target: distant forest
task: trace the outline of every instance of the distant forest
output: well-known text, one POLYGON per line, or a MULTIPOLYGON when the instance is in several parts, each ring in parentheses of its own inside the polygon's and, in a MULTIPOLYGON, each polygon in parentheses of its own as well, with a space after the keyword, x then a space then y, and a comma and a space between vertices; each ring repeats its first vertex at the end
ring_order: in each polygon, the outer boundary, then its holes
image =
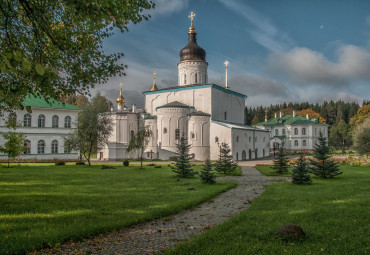
MULTIPOLYGON (((279 112, 283 111, 285 115, 291 115, 294 110, 300 111, 310 109, 317 113, 324 119, 326 124, 331 125, 338 123, 343 119, 348 125, 351 118, 355 116, 360 106, 358 103, 352 102, 347 103, 340 100, 335 102, 333 101, 325 101, 321 104, 314 104, 306 102, 300 103, 292 103, 292 102, 280 104, 272 105, 265 107, 260 106, 255 108, 249 107, 245 107, 245 124, 249 125, 253 125, 257 123, 265 121, 265 112, 267 109, 267 115, 268 119, 274 118, 274 114, 277 113, 279 117, 279 112)), ((370 104, 370 101, 364 100, 362 106, 370 104)))

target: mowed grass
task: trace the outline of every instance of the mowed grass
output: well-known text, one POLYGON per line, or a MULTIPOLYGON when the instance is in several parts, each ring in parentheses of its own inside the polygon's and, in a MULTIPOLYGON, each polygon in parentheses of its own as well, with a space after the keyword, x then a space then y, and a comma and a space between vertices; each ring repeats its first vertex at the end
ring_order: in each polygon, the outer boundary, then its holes
POLYGON ((293 184, 289 182, 271 184, 263 194, 252 203, 251 207, 228 221, 193 239, 193 241, 181 244, 175 250, 169 251, 165 254, 277 254, 370 254, 370 171, 370 167, 342 167, 344 173, 335 179, 325 180, 314 178, 312 185, 303 186, 293 184), (287 223, 294 223, 302 226, 307 236, 306 240, 285 242, 273 237, 278 228, 287 223))
POLYGON ((77 240, 109 231, 125 227, 151 219, 172 214, 193 206, 212 197, 217 194, 237 185, 230 182, 219 182, 214 185, 201 184, 199 177, 178 180, 174 173, 166 166, 158 168, 146 166, 144 170, 133 166, 128 167, 118 166, 114 169, 103 170, 97 165, 91 167, 70 165, 64 166, 32 166, 16 166, 9 168, 0 167, 0 254, 22 253, 43 247, 49 247, 69 239, 77 240), (193 186, 196 190, 188 190, 189 186, 193 186))

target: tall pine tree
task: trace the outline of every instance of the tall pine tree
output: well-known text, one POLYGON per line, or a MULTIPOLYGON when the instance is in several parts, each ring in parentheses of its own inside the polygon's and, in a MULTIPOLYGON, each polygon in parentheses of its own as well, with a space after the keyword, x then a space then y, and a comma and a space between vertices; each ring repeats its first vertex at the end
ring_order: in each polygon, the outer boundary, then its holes
POLYGON ((294 165, 292 173, 292 182, 296 184, 309 184, 312 182, 311 178, 309 174, 309 169, 307 161, 304 158, 302 154, 295 165, 294 165))
POLYGON ((226 143, 222 143, 220 147, 220 152, 218 161, 215 164, 215 170, 224 174, 233 172, 236 170, 237 164, 232 160, 233 156, 230 154, 231 150, 228 144, 226 143))
POLYGON ((274 164, 272 168, 273 169, 274 169, 276 173, 281 174, 288 173, 288 168, 289 168, 288 164, 289 160, 286 156, 282 147, 281 147, 276 155, 276 157, 274 160, 274 164))
POLYGON ((178 174, 177 175, 183 178, 190 177, 192 177, 198 173, 192 169, 192 165, 189 162, 192 157, 189 153, 189 152, 191 145, 188 144, 188 140, 186 137, 182 136, 179 141, 177 145, 177 151, 173 159, 175 162, 175 167, 172 171, 178 174))
POLYGON ((329 147, 327 144, 327 138, 320 131, 318 139, 314 146, 314 159, 310 159, 310 171, 317 176, 323 178, 332 178, 343 173, 344 172, 340 172, 339 168, 339 164, 332 159, 331 160, 331 156, 329 152, 329 147))

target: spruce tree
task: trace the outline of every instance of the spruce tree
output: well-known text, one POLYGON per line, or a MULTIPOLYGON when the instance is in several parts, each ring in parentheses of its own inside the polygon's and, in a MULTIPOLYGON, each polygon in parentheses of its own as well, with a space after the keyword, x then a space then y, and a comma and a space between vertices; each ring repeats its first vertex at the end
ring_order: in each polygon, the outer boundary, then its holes
POLYGON ((314 159, 310 159, 310 171, 317 176, 323 178, 332 178, 335 176, 342 174, 344 172, 340 172, 339 165, 340 164, 336 162, 332 159, 331 158, 329 146, 327 144, 327 138, 320 131, 318 139, 314 146, 314 159))
POLYGON ((172 171, 176 173, 177 173, 177 175, 183 178, 190 177, 191 177, 197 174, 192 168, 192 166, 189 161, 192 157, 189 153, 189 152, 191 145, 188 144, 188 140, 186 137, 182 136, 179 141, 177 145, 177 151, 173 159, 175 162, 175 166, 173 170, 172 171))
POLYGON ((200 173, 201 182, 205 184, 212 184, 216 183, 216 177, 214 172, 213 171, 213 167, 209 159, 207 159, 200 173))
POLYGON ((215 170, 224 174, 234 172, 236 169, 237 165, 232 159, 233 156, 230 154, 231 150, 228 144, 226 143, 222 143, 220 147, 220 152, 218 161, 215 164, 215 170))
POLYGON ((276 173, 281 174, 288 173, 288 164, 289 160, 286 156, 282 147, 281 147, 276 155, 276 157, 274 160, 274 164, 272 168, 273 169, 274 169, 276 173))
POLYGON ((309 169, 307 161, 304 158, 302 154, 295 165, 294 165, 292 173, 292 182, 296 184, 309 184, 312 182, 311 178, 309 174, 309 169))

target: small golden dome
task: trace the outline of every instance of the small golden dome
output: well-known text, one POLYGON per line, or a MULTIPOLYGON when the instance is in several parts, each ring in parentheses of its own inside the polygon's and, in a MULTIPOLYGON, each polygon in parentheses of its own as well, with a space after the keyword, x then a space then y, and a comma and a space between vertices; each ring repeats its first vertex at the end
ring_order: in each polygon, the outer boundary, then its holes
POLYGON ((121 81, 120 86, 120 94, 117 99, 117 105, 121 105, 121 106, 123 105, 124 107, 125 100, 123 96, 122 95, 122 88, 123 84, 121 81))
POLYGON ((155 78, 156 74, 157 73, 153 72, 153 84, 151 89, 149 90, 152 91, 157 91, 158 89, 156 85, 155 78))

